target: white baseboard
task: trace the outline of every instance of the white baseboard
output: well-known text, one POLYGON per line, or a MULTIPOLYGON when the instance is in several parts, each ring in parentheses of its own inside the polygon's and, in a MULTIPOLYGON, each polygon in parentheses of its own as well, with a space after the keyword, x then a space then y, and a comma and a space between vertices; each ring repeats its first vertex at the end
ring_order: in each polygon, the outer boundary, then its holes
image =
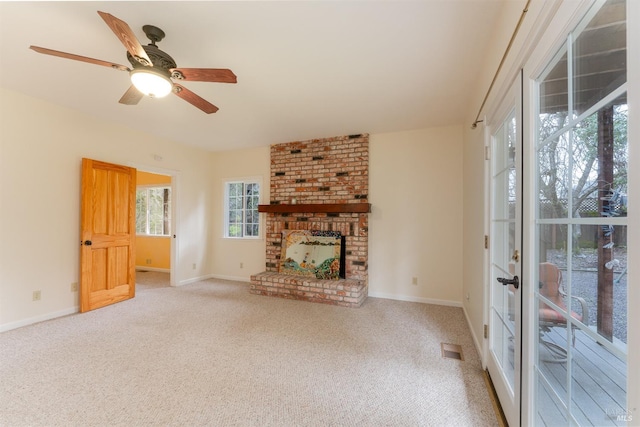
POLYGON ((474 327, 473 329, 472 324, 468 315, 466 308, 463 305, 463 312, 469 328, 470 333, 474 342, 477 352, 483 366, 484 367, 483 353, 483 349, 480 341, 478 341, 478 338, 474 332, 474 327))
POLYGON ((4 332, 37 323, 72 314, 75 314, 79 312, 79 306, 41 315, 13 322, 2 324, 0 326, 0 332, 4 332))
POLYGON ((157 272, 170 273, 170 269, 160 268, 152 267, 140 266, 136 266, 136 271, 148 271, 157 272))
POLYGON ((235 281, 239 282, 250 283, 250 278, 238 276, 229 276, 213 274, 209 277, 216 279, 225 280, 235 281))
POLYGON ((403 301, 412 302, 417 302, 421 303, 457 307, 462 308, 462 303, 457 301, 444 300, 428 298, 385 293, 377 292, 373 292, 369 291, 368 296, 376 298, 380 298, 403 301))
POLYGON ((213 277, 213 275, 203 275, 205 276, 201 276, 193 278, 183 280, 179 282, 177 282, 175 286, 182 286, 201 281, 209 279, 213 277))
POLYGON ((214 274, 210 274, 208 275, 202 276, 194 278, 184 280, 178 283, 176 286, 182 286, 193 283, 209 279, 215 279, 235 281, 246 283, 250 283, 250 279, 246 278, 247 277, 233 276, 220 275, 214 274))

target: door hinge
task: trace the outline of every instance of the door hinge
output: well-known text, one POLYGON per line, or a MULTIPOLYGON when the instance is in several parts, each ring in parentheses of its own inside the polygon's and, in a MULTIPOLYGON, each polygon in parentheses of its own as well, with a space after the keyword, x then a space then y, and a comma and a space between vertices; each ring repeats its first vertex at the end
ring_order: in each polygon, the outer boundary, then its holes
POLYGON ((487 249, 489 248, 489 237, 490 236, 486 235, 484 237, 484 248, 487 249))
POLYGON ((487 339, 488 337, 489 332, 488 331, 488 325, 485 324, 484 327, 484 338, 487 339))

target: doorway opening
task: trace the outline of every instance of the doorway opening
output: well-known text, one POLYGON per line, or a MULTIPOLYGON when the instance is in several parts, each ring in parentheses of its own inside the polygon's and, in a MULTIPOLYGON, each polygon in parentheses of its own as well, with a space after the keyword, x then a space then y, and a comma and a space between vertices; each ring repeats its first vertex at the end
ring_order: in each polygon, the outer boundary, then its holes
POLYGON ((135 262, 137 274, 137 282, 141 289, 170 286, 174 281, 173 267, 175 263, 175 193, 174 176, 162 173, 138 170, 136 188, 136 251, 135 262))

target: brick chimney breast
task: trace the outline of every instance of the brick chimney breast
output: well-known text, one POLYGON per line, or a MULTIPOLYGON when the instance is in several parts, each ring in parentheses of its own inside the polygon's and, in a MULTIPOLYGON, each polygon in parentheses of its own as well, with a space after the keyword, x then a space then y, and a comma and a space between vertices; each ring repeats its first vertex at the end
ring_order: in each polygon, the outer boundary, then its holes
MULTIPOLYGON (((367 296, 368 271, 368 213, 276 213, 268 212, 266 220, 266 271, 251 277, 251 292, 255 294, 268 295, 353 307, 359 307, 367 296), (339 231, 345 238, 346 251, 345 260, 345 279, 334 281, 321 280, 316 282, 312 279, 278 275, 282 243, 282 230, 310 230, 339 231)), ((344 136, 272 145, 270 151, 271 160, 270 187, 271 205, 294 204, 298 205, 313 204, 344 204, 368 202, 369 134, 357 134, 344 136)))

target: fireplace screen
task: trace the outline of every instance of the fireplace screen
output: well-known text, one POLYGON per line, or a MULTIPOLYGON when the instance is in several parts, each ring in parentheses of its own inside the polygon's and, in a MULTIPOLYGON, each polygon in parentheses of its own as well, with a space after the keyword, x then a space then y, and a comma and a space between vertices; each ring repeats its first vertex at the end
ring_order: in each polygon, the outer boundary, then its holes
POLYGON ((341 236, 340 232, 324 231, 289 230, 283 231, 282 242, 282 249, 279 272, 285 274, 298 275, 323 279, 338 280, 340 276, 341 258, 341 236))

